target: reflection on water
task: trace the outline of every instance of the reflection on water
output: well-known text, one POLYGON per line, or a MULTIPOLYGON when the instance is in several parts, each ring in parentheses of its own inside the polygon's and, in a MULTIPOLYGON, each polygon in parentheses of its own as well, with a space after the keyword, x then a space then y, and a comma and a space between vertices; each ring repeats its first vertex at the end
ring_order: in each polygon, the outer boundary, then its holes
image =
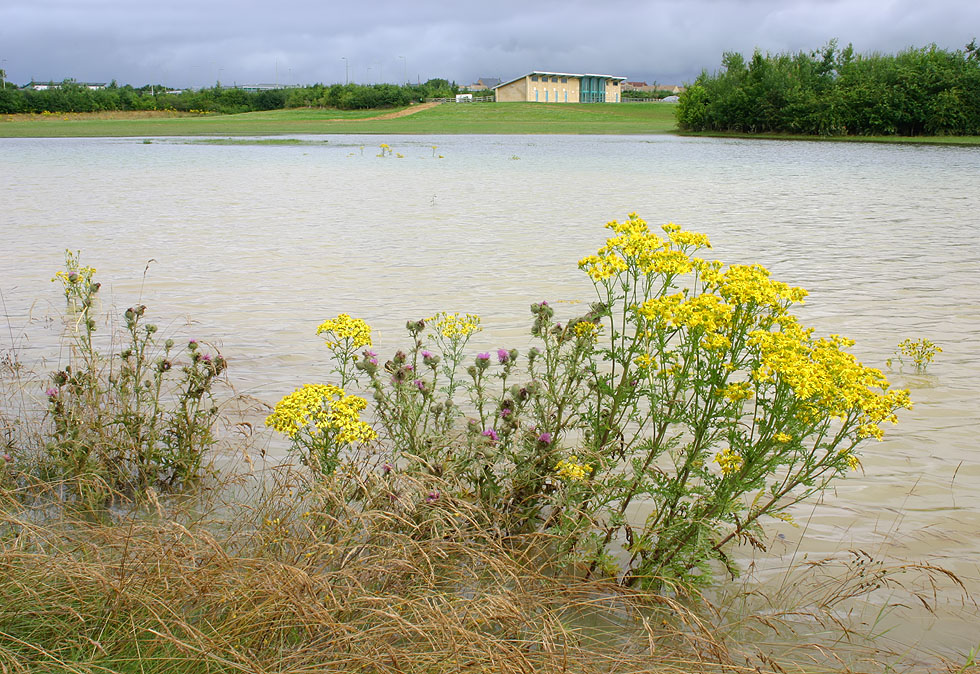
MULTIPOLYGON (((523 344, 530 301, 590 299, 591 287, 575 263, 603 240, 602 224, 635 210, 652 223, 670 220, 709 235, 723 261, 758 262, 770 268, 776 278, 811 290, 803 318, 822 332, 839 332, 857 340, 855 350, 866 363, 882 364, 904 337, 929 337, 945 349, 925 375, 891 372, 894 385, 911 388, 916 407, 884 441, 864 448, 865 472, 842 482, 820 505, 797 510, 805 529, 781 528, 772 554, 759 562, 774 578, 791 557, 828 555, 850 548, 944 565, 980 591, 980 493, 973 487, 980 475, 975 445, 980 417, 977 359, 980 328, 980 197, 976 187, 980 158, 978 149, 646 137, 330 137, 327 144, 286 146, 205 145, 130 139, 1 140, 0 287, 9 319, 3 349, 30 320, 52 314, 62 298, 49 280, 67 248, 78 249, 106 284, 105 299, 123 307, 141 297, 160 324, 222 344, 236 388, 271 403, 300 383, 324 380, 329 370, 314 332, 319 322, 344 310, 363 317, 377 329, 382 353, 401 343, 404 321, 444 310, 479 313, 487 327, 476 347, 523 344), (375 156, 382 141, 405 158, 375 156)), ((923 610, 905 613, 890 638, 910 643, 923 638, 934 652, 953 654, 975 645, 975 625, 960 613, 936 621, 923 610)), ((57 332, 34 322, 20 354, 26 361, 57 353, 57 332)))

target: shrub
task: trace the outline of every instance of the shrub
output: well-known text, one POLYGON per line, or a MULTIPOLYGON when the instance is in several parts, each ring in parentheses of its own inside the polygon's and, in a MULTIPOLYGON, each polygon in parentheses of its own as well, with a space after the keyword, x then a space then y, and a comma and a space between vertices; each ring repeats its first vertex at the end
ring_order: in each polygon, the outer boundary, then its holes
POLYGON ((193 339, 185 349, 176 349, 174 339, 159 339, 157 326, 144 321, 146 306, 141 304, 125 310, 123 331, 113 337, 123 344, 119 353, 105 353, 94 340, 98 322, 95 314, 100 284, 94 281, 95 268, 82 266, 76 253, 66 253, 66 268, 52 279, 62 282, 67 303, 66 336, 69 343, 69 362, 52 376, 52 384, 46 391, 51 429, 44 468, 47 476, 77 482, 79 495, 95 503, 115 492, 132 494, 151 486, 170 489, 187 486, 202 476, 204 454, 215 444, 212 432, 218 409, 210 390, 227 365, 222 355, 208 353, 193 339))
POLYGON ((881 423, 896 421, 896 410, 911 407, 907 391, 891 391, 881 371, 861 365, 846 349, 853 343, 841 336, 817 337, 790 312, 792 305, 803 302, 807 291, 775 281, 761 265, 725 265, 696 256, 710 245, 706 236, 668 224, 659 235, 633 213, 625 223, 609 222, 613 235, 599 251, 578 263, 595 285, 597 300, 585 314, 562 321, 548 302, 531 304, 533 345, 522 360, 517 349, 502 348, 467 359, 464 347, 481 325, 476 316, 443 313, 407 324, 411 344, 381 365, 375 351, 354 351, 370 343, 366 324, 353 328, 349 316, 329 321, 333 337, 327 341, 341 385, 302 390, 311 398, 282 425, 279 410, 291 403, 287 395, 267 423, 288 434, 306 459, 317 442, 330 449, 314 467, 327 476, 336 469, 359 470, 356 454, 374 438, 358 415, 368 402, 345 392, 362 386, 371 394, 384 475, 435 476, 452 483, 453 494, 427 494, 426 499, 470 499, 497 514, 500 531, 555 533, 560 564, 591 574, 616 575, 626 584, 701 583, 711 578, 711 562, 719 560, 736 573, 724 550, 731 541, 763 547, 762 522, 766 516, 789 520, 788 507, 823 490, 835 479, 859 466, 858 447, 865 439, 882 437, 881 423), (637 521, 630 516, 638 507, 648 514, 637 521))

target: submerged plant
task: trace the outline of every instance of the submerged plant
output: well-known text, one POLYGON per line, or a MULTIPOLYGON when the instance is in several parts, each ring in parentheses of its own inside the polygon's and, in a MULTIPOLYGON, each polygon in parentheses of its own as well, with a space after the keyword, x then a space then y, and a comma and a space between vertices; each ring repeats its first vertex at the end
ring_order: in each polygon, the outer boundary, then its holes
MULTIPOLYGON (((702 583, 710 579, 714 561, 737 573, 726 552, 732 542, 762 547, 764 518, 788 519, 788 507, 823 490, 835 479, 860 466, 859 445, 869 438, 882 438, 884 422, 895 422, 897 410, 911 406, 907 390, 892 390, 880 370, 863 366, 847 349, 854 343, 840 336, 818 337, 790 312, 792 305, 804 302, 806 291, 776 280, 760 265, 726 265, 697 256, 710 245, 706 236, 669 223, 656 232, 634 213, 626 221, 607 224, 613 234, 597 252, 578 263, 594 284, 597 300, 585 314, 561 322, 547 301, 531 304, 531 347, 522 358, 516 349, 502 348, 467 359, 464 346, 480 325, 477 316, 444 313, 406 324, 413 343, 380 366, 375 352, 366 350, 351 369, 351 344, 329 343, 346 384, 366 386, 374 398, 373 415, 386 453, 388 472, 445 479, 455 491, 442 497, 473 500, 498 517, 501 531, 553 533, 560 564, 593 575, 614 575, 625 584, 702 583), (647 515, 640 520, 630 517, 639 507, 647 515)), ((331 461, 340 460, 334 442, 331 461)))
MULTIPOLYGON (((921 338, 917 340, 908 338, 899 343, 895 352, 895 356, 899 362, 904 364, 904 358, 909 358, 912 362, 917 372, 924 372, 938 353, 942 353, 943 349, 927 338, 921 338)), ((890 366, 892 362, 890 358, 886 363, 890 366)))

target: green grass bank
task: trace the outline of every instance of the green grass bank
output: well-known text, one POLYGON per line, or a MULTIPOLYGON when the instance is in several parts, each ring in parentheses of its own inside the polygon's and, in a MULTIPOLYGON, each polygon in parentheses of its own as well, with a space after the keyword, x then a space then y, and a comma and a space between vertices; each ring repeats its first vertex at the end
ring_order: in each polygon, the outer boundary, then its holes
POLYGON ((675 131, 674 104, 564 105, 548 105, 527 103, 465 104, 446 104, 420 109, 345 111, 330 109, 292 109, 228 115, 194 115, 127 113, 48 115, 8 115, 0 118, 0 137, 152 137, 165 136, 335 134, 645 134, 675 131))
POLYGON ((675 117, 676 103, 629 103, 610 105, 510 103, 466 104, 450 104, 389 110, 290 109, 229 115, 209 114, 122 112, 0 116, 0 138, 64 137, 261 136, 309 134, 408 134, 427 135, 450 134, 603 134, 616 135, 673 133, 688 136, 737 138, 767 140, 816 140, 830 142, 862 142, 967 146, 980 146, 980 136, 824 136, 704 132, 680 132, 675 117))

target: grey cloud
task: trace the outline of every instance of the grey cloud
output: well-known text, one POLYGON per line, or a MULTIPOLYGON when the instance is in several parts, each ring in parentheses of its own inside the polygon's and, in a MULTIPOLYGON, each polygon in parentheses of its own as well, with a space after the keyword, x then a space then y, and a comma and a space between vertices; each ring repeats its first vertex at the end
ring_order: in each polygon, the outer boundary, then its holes
POLYGON ((397 81, 445 77, 465 84, 481 76, 514 77, 532 68, 613 73, 670 84, 692 79, 702 68, 717 69, 723 51, 791 51, 816 49, 835 36, 843 44, 853 42, 857 51, 891 51, 934 43, 946 48, 960 48, 980 31, 980 4, 972 0, 698 0, 614 1, 602 3, 580 0, 493 3, 377 0, 360 3, 232 0, 150 2, 135 0, 9 0, 0 7, 0 58, 13 81, 62 78, 142 84, 150 82, 200 86, 215 82, 266 82, 276 78, 303 83, 344 81, 346 57, 355 81, 397 81))

